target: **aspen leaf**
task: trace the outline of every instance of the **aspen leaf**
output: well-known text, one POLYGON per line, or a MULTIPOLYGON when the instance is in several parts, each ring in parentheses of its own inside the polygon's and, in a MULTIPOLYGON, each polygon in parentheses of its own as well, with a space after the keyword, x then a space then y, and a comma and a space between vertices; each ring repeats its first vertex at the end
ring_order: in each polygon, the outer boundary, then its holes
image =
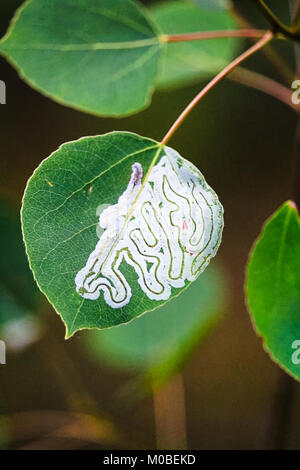
POLYGON ((143 9, 136 1, 129 0, 30 0, 25 2, 17 12, 6 35, 0 43, 0 50, 16 68, 20 74, 30 85, 58 102, 92 114, 111 116, 127 115, 137 111, 149 104, 157 71, 158 60, 162 46, 155 28, 143 9))
POLYGON ((24 196, 22 212, 23 233, 30 264, 38 284, 62 318, 66 326, 68 337, 80 328, 105 328, 127 322, 147 311, 152 310, 162 305, 185 289, 205 268, 216 252, 220 243, 223 225, 223 209, 214 191, 209 187, 200 171, 191 163, 181 157, 176 151, 153 140, 125 132, 115 132, 105 135, 85 138, 62 145, 60 149, 42 162, 29 181, 24 196))
POLYGON ((246 290, 248 306, 257 332, 263 338, 265 348, 269 353, 274 361, 295 378, 300 379, 300 277, 299 273, 300 253, 300 224, 298 212, 293 202, 288 201, 279 208, 266 223, 261 234, 255 244, 250 257, 247 272, 246 290), (298 352, 299 361, 296 357, 298 352))

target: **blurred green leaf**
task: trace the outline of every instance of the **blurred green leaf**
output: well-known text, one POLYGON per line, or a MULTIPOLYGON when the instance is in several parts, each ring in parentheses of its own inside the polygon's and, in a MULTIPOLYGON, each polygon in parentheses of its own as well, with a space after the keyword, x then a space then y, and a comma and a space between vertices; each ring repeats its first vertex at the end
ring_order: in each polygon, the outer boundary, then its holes
POLYGON ((202 8, 209 9, 224 10, 229 9, 229 8, 231 5, 231 1, 229 0, 190 0, 202 8))
MULTIPOLYGON (((163 55, 157 85, 163 88, 171 86, 176 86, 205 78, 210 75, 218 73, 224 66, 232 60, 237 49, 238 40, 230 38, 222 38, 176 43, 168 43, 163 50, 163 55)), ((221 10, 214 10, 204 6, 200 8, 186 1, 173 1, 156 5, 151 10, 153 19, 164 34, 176 34, 215 30, 237 29, 237 24, 229 12, 221 10)))
POLYGON ((85 338, 89 353, 98 360, 103 360, 115 367, 120 368, 131 369, 142 372, 152 371, 152 375, 161 379, 169 375, 179 368, 184 360, 196 346, 218 322, 224 312, 225 292, 224 280, 221 271, 215 264, 207 269, 189 288, 178 297, 161 308, 142 316, 129 324, 99 332, 95 331, 86 333, 85 338))
POLYGON ((0 283, 0 329, 8 323, 17 319, 22 318, 29 315, 29 310, 17 301, 17 299, 9 292, 5 289, 2 283, 0 283))
POLYGON ((114 132, 104 135, 83 138, 63 145, 40 165, 29 180, 23 200, 22 217, 23 231, 28 257, 38 285, 61 316, 65 324, 67 338, 82 328, 106 328, 125 323, 147 311, 159 307, 188 287, 207 266, 211 258, 215 255, 221 240, 223 225, 223 209, 216 195, 197 168, 173 150, 151 139, 127 132, 114 132))
POLYGON ((264 346, 275 362, 296 378, 300 380, 300 249, 300 223, 297 210, 293 202, 288 201, 268 220, 253 248, 248 266, 246 287, 249 310, 254 321, 255 328, 264 340, 264 346))
POLYGON ((38 305, 41 300, 41 296, 34 282, 24 250, 24 246, 21 233, 21 226, 18 214, 14 209, 4 202, 0 200, 0 244, 1 248, 0 265, 0 329, 5 324, 28 315, 34 314, 38 305))
POLYGON ((147 17, 145 11, 133 0, 30 0, 25 2, 15 15, 8 32, 0 44, 0 50, 12 63, 16 67, 20 74, 30 85, 58 102, 80 110, 100 115, 113 116, 126 115, 144 108, 150 100, 157 71, 157 65, 162 45, 154 27, 147 17))

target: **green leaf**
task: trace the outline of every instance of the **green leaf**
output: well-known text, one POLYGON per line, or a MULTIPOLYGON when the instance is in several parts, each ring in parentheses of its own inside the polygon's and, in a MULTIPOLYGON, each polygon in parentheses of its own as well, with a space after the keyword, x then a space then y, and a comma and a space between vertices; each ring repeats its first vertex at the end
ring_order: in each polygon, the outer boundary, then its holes
POLYGON ((21 232, 21 228, 17 212, 4 201, 0 201, 0 243, 1 247, 0 266, 0 328, 14 320, 26 317, 35 313, 41 300, 39 292, 34 282, 32 274, 29 269, 24 249, 21 232))
POLYGON ((158 59, 162 45, 155 29, 142 7, 132 0, 28 0, 18 11, 7 34, 0 44, 0 50, 18 70, 21 76, 34 88, 62 104, 84 111, 98 115, 117 116, 130 114, 143 108, 149 104, 157 71, 158 59))
MULTIPOLYGON (((238 41, 235 39, 222 38, 178 43, 167 43, 163 51, 163 58, 157 83, 158 86, 163 88, 171 86, 176 86, 202 79, 217 73, 232 60, 236 52, 238 41)), ((229 12, 210 9, 205 7, 201 8, 184 1, 172 1, 153 7, 151 10, 153 19, 160 28, 164 34, 168 35, 204 31, 217 30, 236 29, 237 25, 229 12)))
POLYGON ((100 332, 96 331, 87 333, 86 338, 87 347, 90 354, 98 360, 105 360, 108 364, 118 368, 132 369, 142 372, 152 371, 152 375, 157 376, 161 379, 171 374, 178 369, 200 340, 205 338, 207 334, 220 319, 224 309, 224 300, 225 296, 224 281, 220 270, 211 266, 192 284, 190 288, 176 299, 169 302, 161 308, 149 313, 126 325, 100 332))
POLYGON ((38 284, 62 318, 67 328, 67 337, 82 328, 105 328, 127 322, 147 311, 162 305, 186 288, 205 268, 216 252, 220 242, 223 225, 223 210, 214 191, 208 186, 199 170, 173 150, 147 138, 124 132, 115 132, 101 136, 84 138, 64 145, 41 164, 29 181, 24 197, 22 212, 23 234, 30 263, 38 284))
POLYGON ((247 272, 247 281, 246 285, 248 306, 253 319, 256 330, 263 338, 265 347, 273 359, 277 363, 295 378, 300 379, 300 277, 299 273, 300 259, 300 224, 298 212, 293 202, 288 201, 267 221, 260 236, 255 244, 251 254, 247 272))

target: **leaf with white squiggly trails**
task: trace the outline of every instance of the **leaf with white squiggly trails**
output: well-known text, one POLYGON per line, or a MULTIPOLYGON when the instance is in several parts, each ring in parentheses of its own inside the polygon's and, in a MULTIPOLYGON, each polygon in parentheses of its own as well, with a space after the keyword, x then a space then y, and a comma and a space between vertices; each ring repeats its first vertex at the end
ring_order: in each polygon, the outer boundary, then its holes
POLYGON ((220 243, 223 225, 223 210, 216 195, 197 168, 172 149, 149 139, 125 132, 115 132, 101 136, 84 138, 64 145, 41 164, 29 181, 24 198, 22 212, 23 233, 30 264, 38 284, 62 318, 66 326, 68 338, 77 330, 85 328, 105 328, 127 322, 147 311, 152 310, 177 295, 199 276, 215 254, 220 243), (106 208, 99 213, 99 206, 106 208))

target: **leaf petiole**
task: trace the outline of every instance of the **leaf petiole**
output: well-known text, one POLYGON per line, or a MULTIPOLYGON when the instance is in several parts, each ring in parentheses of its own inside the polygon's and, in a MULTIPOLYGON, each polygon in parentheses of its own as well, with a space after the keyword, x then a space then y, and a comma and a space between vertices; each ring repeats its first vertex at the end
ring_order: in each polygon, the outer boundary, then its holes
POLYGON ((291 97, 291 90, 287 87, 268 77, 254 71, 239 66, 233 71, 228 78, 231 80, 249 87, 258 90, 275 98, 288 106, 295 111, 299 111, 299 107, 292 102, 291 97))
POLYGON ((165 145, 181 125, 189 114, 203 97, 220 81, 225 77, 241 63, 256 52, 261 49, 273 39, 274 35, 273 31, 267 31, 261 39, 231 62, 204 87, 188 105, 176 120, 162 140, 160 144, 165 145))
POLYGON ((167 35, 162 35, 160 38, 161 42, 165 42, 169 43, 174 42, 184 42, 189 41, 202 40, 222 38, 239 38, 243 37, 248 38, 259 38, 263 36, 266 31, 262 30, 252 29, 226 30, 202 31, 197 32, 177 34, 167 35))

